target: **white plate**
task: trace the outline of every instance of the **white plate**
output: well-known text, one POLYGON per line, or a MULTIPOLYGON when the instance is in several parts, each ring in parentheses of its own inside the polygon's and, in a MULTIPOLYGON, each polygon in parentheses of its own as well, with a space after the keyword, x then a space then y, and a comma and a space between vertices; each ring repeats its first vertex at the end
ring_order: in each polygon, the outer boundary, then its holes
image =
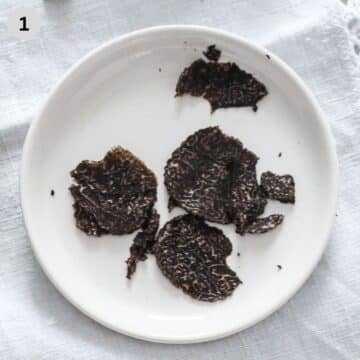
POLYGON ((334 143, 329 127, 313 97, 295 73, 271 53, 268 60, 266 50, 234 35, 217 30, 193 26, 165 26, 138 31, 118 38, 93 51, 70 70, 49 96, 37 120, 33 122, 24 146, 21 182, 21 194, 24 217, 34 251, 46 274, 62 294, 80 310, 103 325, 127 335, 152 341, 174 343, 202 342, 226 336, 253 325, 283 305, 303 284, 315 267, 325 248, 335 212, 337 192, 337 161, 334 143), (161 274, 152 256, 139 266, 131 282, 125 278, 125 262, 133 236, 106 236, 99 238, 88 237, 76 229, 73 216, 72 201, 68 188, 71 182, 69 172, 83 159, 101 159, 109 148, 119 144, 129 149, 155 171, 160 185, 157 206, 163 223, 172 217, 166 210, 167 197, 163 182, 163 168, 168 157, 186 136, 209 125, 219 125, 224 132, 237 137, 260 157, 257 174, 269 169, 275 172, 293 174, 296 182, 297 203, 293 206, 272 202, 267 206, 267 214, 279 211, 285 214, 285 221, 279 228, 265 235, 238 236, 231 225, 221 227, 233 242, 233 252, 227 261, 244 282, 228 300, 212 304, 195 301, 178 290, 161 274), (204 100, 188 96, 174 99, 175 84, 182 69, 199 57, 202 50, 214 42, 222 51, 222 61, 233 60, 266 84, 269 94, 260 103, 256 114, 250 108, 220 109, 211 116, 209 104, 204 100), (50 196, 50 189, 55 189, 55 197, 50 196), (283 265, 279 272, 277 264, 283 265))

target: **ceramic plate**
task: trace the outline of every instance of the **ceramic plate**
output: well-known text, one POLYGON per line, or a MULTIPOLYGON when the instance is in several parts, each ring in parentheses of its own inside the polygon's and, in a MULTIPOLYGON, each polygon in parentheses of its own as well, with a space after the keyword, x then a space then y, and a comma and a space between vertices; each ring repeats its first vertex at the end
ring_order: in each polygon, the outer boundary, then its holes
POLYGON ((337 192, 337 161, 334 143, 329 127, 313 97, 296 74, 276 56, 240 37, 218 30, 194 26, 167 26, 142 30, 117 38, 90 53, 69 71, 50 94, 38 118, 33 122, 24 147, 21 182, 21 193, 23 212, 31 243, 38 260, 51 281, 70 302, 87 315, 104 325, 123 334, 156 342, 178 343, 201 342, 223 337, 244 329, 263 319, 284 304, 304 283, 317 264, 326 246, 335 212, 337 192), (263 235, 249 235, 241 237, 235 233, 232 225, 221 227, 233 243, 233 252, 227 261, 243 281, 231 297, 219 303, 207 303, 195 301, 173 286, 159 271, 153 257, 140 264, 132 280, 126 280, 126 261, 133 236, 118 236, 88 237, 75 227, 71 196, 68 190, 71 180, 69 173, 82 159, 100 160, 108 150, 117 145, 127 148, 140 158, 156 173, 159 183, 157 208, 163 224, 179 212, 168 214, 166 191, 163 184, 163 171, 165 163, 174 149, 192 132, 216 124, 227 134, 237 137, 259 156, 258 174, 269 169, 277 173, 290 173, 295 177, 297 201, 294 206, 270 201, 265 214, 280 212, 285 214, 285 221, 278 229, 263 235), (188 96, 174 98, 176 82, 181 71, 194 60, 202 56, 202 51, 210 44, 216 44, 222 51, 221 61, 233 61, 264 83, 270 92, 260 103, 256 113, 249 108, 220 109, 211 115, 208 101, 188 96), (49 195, 53 188, 55 196, 49 195))

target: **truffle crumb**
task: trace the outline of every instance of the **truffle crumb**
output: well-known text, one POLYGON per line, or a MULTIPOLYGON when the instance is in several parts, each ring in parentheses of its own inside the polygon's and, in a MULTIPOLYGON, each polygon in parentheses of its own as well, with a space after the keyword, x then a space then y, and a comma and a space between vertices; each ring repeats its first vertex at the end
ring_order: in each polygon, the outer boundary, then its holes
POLYGON ((277 265, 277 267, 278 271, 282 270, 282 266, 281 265, 277 265))
POLYGON ((55 195, 55 191, 53 189, 50 191, 50 195, 53 196, 55 195))
POLYGON ((208 46, 207 50, 203 52, 203 54, 208 60, 216 62, 218 61, 221 55, 221 51, 218 49, 217 49, 215 44, 208 46))

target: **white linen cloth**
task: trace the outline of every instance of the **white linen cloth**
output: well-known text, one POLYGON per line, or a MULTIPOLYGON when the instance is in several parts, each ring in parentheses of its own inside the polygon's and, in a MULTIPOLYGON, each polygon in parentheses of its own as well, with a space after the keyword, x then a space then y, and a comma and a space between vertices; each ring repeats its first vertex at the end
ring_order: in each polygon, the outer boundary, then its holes
POLYGON ((355 360, 360 359, 360 157, 360 78, 359 61, 354 52, 359 33, 359 3, 353 1, 347 6, 336 0, 134 0, 31 0, 25 1, 1 0, 0 5, 0 359, 63 359, 170 359, 305 360, 355 360), (327 116, 336 139, 341 173, 341 181, 337 220, 325 255, 309 280, 293 299, 273 315, 255 326, 229 338, 205 344, 173 346, 149 343, 129 338, 106 329, 84 316, 63 298, 45 276, 33 256, 23 223, 19 200, 19 167, 24 139, 29 126, 49 90, 69 67, 91 49, 116 36, 129 31, 149 26, 175 23, 198 24, 222 28, 252 39, 272 50, 298 72, 313 92, 327 116), (42 31, 38 40, 20 41, 8 36, 6 24, 6 11, 17 5, 29 5, 37 9, 42 22, 42 31))

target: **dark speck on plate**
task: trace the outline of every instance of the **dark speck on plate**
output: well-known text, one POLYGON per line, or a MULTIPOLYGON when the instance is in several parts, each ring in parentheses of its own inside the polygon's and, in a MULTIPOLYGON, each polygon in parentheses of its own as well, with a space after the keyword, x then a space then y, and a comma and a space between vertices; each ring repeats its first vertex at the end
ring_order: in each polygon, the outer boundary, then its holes
POLYGON ((237 254, 238 258, 240 255, 240 253, 238 251, 237 254))
POLYGON ((282 152, 279 152, 278 157, 280 158, 282 156, 282 152))
POLYGON ((278 271, 282 270, 282 266, 281 265, 277 265, 277 267, 278 271))
POLYGON ((50 193, 51 196, 54 196, 55 195, 55 191, 53 190, 51 190, 50 193))
POLYGON ((271 59, 269 54, 266 54, 267 59, 271 60, 269 59, 271 59))
POLYGON ((159 68, 158 71, 161 72, 162 70, 162 68, 159 68))
POLYGON ((203 52, 203 54, 208 60, 217 62, 219 59, 221 55, 221 51, 218 49, 217 49, 215 44, 211 45, 209 45, 206 50, 206 51, 203 52))

